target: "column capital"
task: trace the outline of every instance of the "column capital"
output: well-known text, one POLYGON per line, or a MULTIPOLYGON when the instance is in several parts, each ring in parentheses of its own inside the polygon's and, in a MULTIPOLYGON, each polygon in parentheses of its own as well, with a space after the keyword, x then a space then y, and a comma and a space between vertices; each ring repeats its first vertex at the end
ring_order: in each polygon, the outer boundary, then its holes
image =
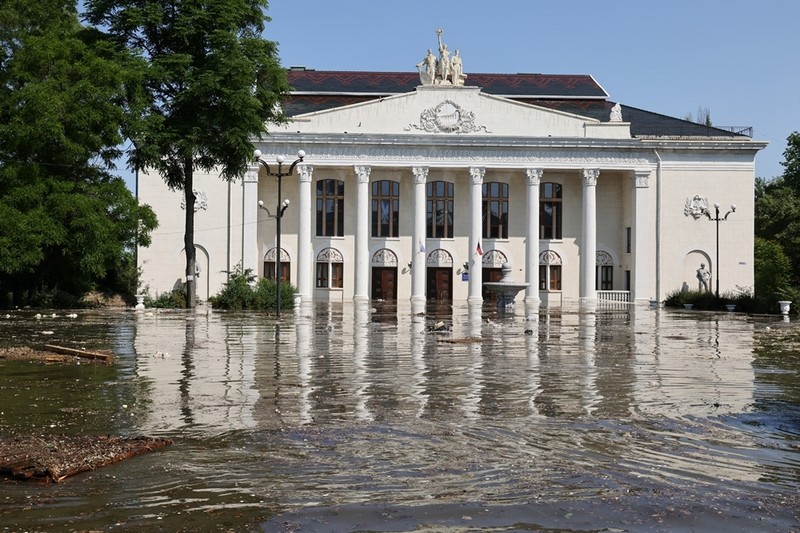
POLYGON ((248 168, 243 177, 243 183, 257 183, 258 181, 259 169, 259 165, 257 164, 255 165, 249 165, 248 168))
POLYGON ((368 183, 371 171, 371 167, 369 166, 356 165, 354 168, 355 173, 357 177, 357 183, 368 183))
POLYGON ((596 186, 600 171, 599 169, 583 169, 583 185, 592 187, 596 186))
POLYGON ((470 167, 469 171, 471 178, 471 183, 474 185, 478 185, 482 184, 485 173, 485 167, 470 167))
POLYGON ((429 170, 429 167, 424 166, 422 167, 412 167, 412 172, 415 185, 416 184, 425 184, 429 170))
POLYGON ((527 183, 530 186, 536 186, 540 185, 541 179, 543 175, 543 168, 526 168, 525 171, 526 171, 527 183))
POLYGON ((652 172, 648 169, 638 169, 634 171, 634 178, 633 180, 635 188, 645 188, 649 187, 649 177, 652 172))
POLYGON ((299 181, 302 183, 309 183, 312 181, 313 169, 313 164, 301 164, 297 167, 297 171, 299 175, 299 181))

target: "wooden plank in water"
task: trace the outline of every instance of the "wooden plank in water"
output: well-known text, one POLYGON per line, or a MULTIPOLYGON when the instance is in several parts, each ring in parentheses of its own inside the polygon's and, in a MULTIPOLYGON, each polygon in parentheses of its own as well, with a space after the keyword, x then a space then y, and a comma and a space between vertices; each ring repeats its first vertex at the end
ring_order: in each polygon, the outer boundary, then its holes
POLYGON ((111 362, 113 358, 112 355, 96 352, 65 347, 53 345, 45 344, 43 350, 55 353, 90 359, 98 359, 107 362, 111 362))

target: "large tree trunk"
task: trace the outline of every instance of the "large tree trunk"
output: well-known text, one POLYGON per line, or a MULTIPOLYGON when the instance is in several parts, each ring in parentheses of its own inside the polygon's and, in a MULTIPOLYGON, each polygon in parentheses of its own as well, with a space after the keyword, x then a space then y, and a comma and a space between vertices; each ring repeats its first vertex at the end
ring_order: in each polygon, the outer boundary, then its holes
POLYGON ((196 270, 196 262, 194 240, 194 217, 195 195, 193 189, 193 167, 191 157, 187 157, 184 161, 184 176, 185 182, 184 186, 186 210, 185 211, 185 228, 184 245, 186 257, 186 302, 187 308, 194 308, 196 301, 196 282, 195 278, 196 270))

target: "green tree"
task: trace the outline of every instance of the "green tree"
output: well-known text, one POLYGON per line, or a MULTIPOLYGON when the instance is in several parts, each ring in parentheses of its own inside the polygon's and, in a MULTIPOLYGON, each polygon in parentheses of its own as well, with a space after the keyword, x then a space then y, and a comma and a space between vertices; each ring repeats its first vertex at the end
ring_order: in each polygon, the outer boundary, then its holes
POLYGON ((105 28, 113 42, 136 55, 140 60, 144 105, 134 98, 126 110, 125 135, 135 141, 135 149, 128 155, 132 166, 138 169, 151 168, 159 173, 171 189, 183 191, 186 200, 184 241, 187 282, 186 287, 187 305, 194 306, 196 286, 191 278, 195 271, 193 173, 197 170, 219 169, 222 179, 230 180, 243 175, 253 154, 251 139, 266 133, 266 121, 280 121, 278 105, 288 93, 286 75, 279 63, 276 44, 261 37, 266 20, 267 0, 86 0, 87 20, 99 27, 105 28))
POLYGON ((787 138, 787 147, 784 152, 784 161, 780 164, 784 165, 783 182, 792 189, 796 195, 800 195, 800 133, 794 132, 787 138))
POLYGON ((139 206, 121 179, 110 174, 121 140, 120 127, 123 117, 121 106, 128 80, 125 59, 95 31, 81 26, 72 0, 41 3, 9 0, 0 5, 0 295, 13 290, 17 304, 23 293, 37 287, 57 288, 76 293, 113 278, 125 255, 137 238, 146 244, 157 221, 150 207, 139 206))

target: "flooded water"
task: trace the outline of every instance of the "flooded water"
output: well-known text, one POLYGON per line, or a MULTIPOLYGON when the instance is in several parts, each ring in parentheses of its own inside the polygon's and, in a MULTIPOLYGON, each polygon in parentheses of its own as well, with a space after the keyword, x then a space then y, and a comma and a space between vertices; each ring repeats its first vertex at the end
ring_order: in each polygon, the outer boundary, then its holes
POLYGON ((276 318, 257 313, 104 311, 35 319, 31 311, 0 318, 0 346, 46 343, 114 350, 114 365, 53 365, 0 360, 0 435, 37 433, 149 435, 174 439, 173 446, 47 486, 0 479, 0 531, 255 531, 278 532, 401 531, 471 532, 546 531, 796 531, 800 526, 800 355, 796 347, 768 342, 770 335, 791 327, 774 318, 644 308, 585 311, 574 308, 517 309, 513 314, 455 304, 416 315, 408 305, 319 304, 276 318))

